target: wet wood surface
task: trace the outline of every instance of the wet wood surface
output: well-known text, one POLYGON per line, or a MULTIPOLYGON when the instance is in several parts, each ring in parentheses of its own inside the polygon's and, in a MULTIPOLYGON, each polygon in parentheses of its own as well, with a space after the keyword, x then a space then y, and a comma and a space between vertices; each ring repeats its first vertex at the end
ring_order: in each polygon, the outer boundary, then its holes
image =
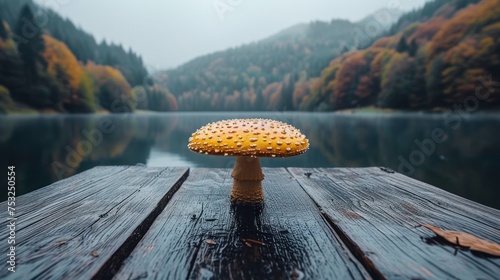
MULTIPOLYGON (((16 243, 16 273, 11 273, 5 268, 0 271, 0 278, 7 277, 11 279, 88 279, 92 277, 109 278, 119 267, 145 233, 158 214, 162 211, 170 198, 188 174, 188 168, 103 167, 98 167, 17 198, 16 243)), ((1 224, 0 236, 8 236, 5 219, 1 224)), ((7 209, 6 202, 0 204, 0 209, 7 209)), ((6 241, 2 246, 2 252, 7 252, 6 241)))
MULTIPOLYGON (((229 195, 232 182, 229 169, 204 169, 137 167, 98 167, 16 198, 16 273, 8 273, 5 261, 0 278, 15 279, 183 279, 500 279, 500 259, 471 251, 446 242, 418 224, 430 224, 446 230, 463 231, 500 244, 500 211, 476 203, 386 169, 374 168, 331 168, 327 169, 279 168, 265 168, 264 192, 266 201, 262 207, 231 206, 229 195)), ((0 234, 8 236, 7 220, 0 221, 0 234)), ((6 253, 8 244, 4 241, 0 249, 6 253)), ((1 202, 0 208, 7 209, 6 202, 1 202)))
POLYGON ((365 266, 374 273, 390 279, 500 279, 500 259, 463 249, 446 242, 427 229, 417 226, 421 224, 429 224, 449 230, 466 232, 500 244, 500 211, 487 207, 386 169, 374 168, 338 169, 310 169, 290 168, 289 170, 318 205, 331 225, 350 249, 365 266))
POLYGON ((285 169, 263 169, 266 177, 263 183, 265 195, 265 204, 261 207, 232 207, 229 200, 229 194, 232 181, 229 169, 193 169, 189 177, 167 206, 126 262, 116 279, 136 279, 144 277, 154 279, 360 279, 370 278, 366 271, 347 250, 324 221, 313 202, 285 169))

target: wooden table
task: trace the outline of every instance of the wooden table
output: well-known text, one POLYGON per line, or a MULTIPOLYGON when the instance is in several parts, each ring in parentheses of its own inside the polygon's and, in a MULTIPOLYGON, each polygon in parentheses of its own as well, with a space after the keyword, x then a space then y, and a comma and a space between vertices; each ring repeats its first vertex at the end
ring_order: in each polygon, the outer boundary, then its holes
MULTIPOLYGON (((129 167, 96 167, 16 199, 16 273, 10 273, 4 260, 0 276, 12 279, 304 279, 500 279, 500 259, 472 252, 446 242, 427 229, 416 226, 425 223, 449 230, 464 231, 500 244, 500 211, 473 202, 384 168, 333 169, 263 168, 266 177, 264 181, 265 203, 262 207, 238 207, 230 204, 229 196, 232 180, 229 169, 129 167)), ((2 219, 1 236, 8 236, 7 221, 2 219)), ((7 242, 2 242, 2 252, 7 252, 7 242)), ((7 209, 7 204, 3 202, 0 209, 7 209)))

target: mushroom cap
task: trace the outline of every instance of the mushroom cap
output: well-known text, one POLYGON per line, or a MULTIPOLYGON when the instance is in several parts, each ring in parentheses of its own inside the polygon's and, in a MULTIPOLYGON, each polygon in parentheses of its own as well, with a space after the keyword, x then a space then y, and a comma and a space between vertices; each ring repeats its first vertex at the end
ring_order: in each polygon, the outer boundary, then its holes
POLYGON ((229 119, 207 124, 196 131, 189 139, 188 148, 192 151, 205 154, 231 156, 268 157, 286 157, 298 155, 306 152, 309 147, 309 142, 303 134, 299 130, 292 126, 282 122, 268 119, 229 119))

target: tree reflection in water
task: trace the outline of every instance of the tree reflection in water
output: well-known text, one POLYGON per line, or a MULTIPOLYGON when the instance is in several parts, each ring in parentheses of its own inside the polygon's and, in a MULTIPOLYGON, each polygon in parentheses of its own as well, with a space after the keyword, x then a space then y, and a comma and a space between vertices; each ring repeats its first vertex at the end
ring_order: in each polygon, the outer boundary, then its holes
MULTIPOLYGON (((414 169, 410 176, 437 186, 454 193, 496 208, 500 208, 500 189, 497 185, 496 173, 500 168, 500 118, 494 115, 477 115, 463 120, 459 128, 455 130, 446 126, 440 114, 377 114, 349 115, 318 113, 268 113, 189 113, 121 115, 14 117, 2 117, 0 124, 0 136, 1 166, 15 165, 17 173, 17 195, 29 192, 58 180, 100 165, 134 165, 157 161, 159 156, 165 157, 164 166, 179 165, 226 168, 235 160, 230 157, 202 156, 191 152, 186 148, 188 139, 193 132, 206 123, 234 117, 258 117, 282 120, 302 130, 311 142, 310 150, 305 155, 284 159, 269 158, 260 160, 263 167, 351 167, 386 166, 400 172, 409 170, 401 168, 401 156, 409 161, 410 154, 420 148, 414 142, 430 138, 434 129, 442 128, 447 136, 447 140, 440 144, 435 143, 434 151, 425 156, 421 164, 413 165, 414 169), (100 126, 104 119, 115 128, 111 132, 101 131, 100 126), (96 131, 102 132, 102 141, 97 141, 96 131), (93 145, 90 137, 95 137, 93 145), (85 156, 75 156, 79 152, 85 156)), ((5 200, 6 193, 1 193, 1 201, 5 200)))

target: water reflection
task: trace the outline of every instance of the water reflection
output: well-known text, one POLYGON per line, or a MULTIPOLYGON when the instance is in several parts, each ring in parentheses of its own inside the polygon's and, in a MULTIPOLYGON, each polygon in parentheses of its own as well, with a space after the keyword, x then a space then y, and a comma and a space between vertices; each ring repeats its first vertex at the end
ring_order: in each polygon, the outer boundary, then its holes
MULTIPOLYGON (((0 117, 0 138, 1 166, 15 165, 17 173, 17 195, 29 192, 58 180, 100 165, 131 165, 142 164, 153 166, 232 167, 235 158, 199 155, 191 152, 186 148, 189 136, 198 128, 209 122, 235 117, 260 117, 278 119, 292 124, 303 131, 310 140, 311 148, 305 155, 284 159, 267 158, 261 161, 263 166, 270 167, 294 166, 301 167, 346 167, 387 166, 399 171, 404 171, 413 177, 465 197, 496 208, 500 208, 500 193, 495 172, 500 171, 500 117, 493 115, 478 115, 462 121, 457 130, 446 126, 441 115, 412 114, 396 115, 345 115, 317 113, 178 113, 172 114, 77 116, 0 117), (433 130, 442 129, 448 137, 444 143, 434 143, 434 148, 424 139, 432 139, 433 130), (416 140, 430 145, 421 148, 416 144, 416 140)), ((1 201, 6 200, 6 193, 1 192, 1 201)))

